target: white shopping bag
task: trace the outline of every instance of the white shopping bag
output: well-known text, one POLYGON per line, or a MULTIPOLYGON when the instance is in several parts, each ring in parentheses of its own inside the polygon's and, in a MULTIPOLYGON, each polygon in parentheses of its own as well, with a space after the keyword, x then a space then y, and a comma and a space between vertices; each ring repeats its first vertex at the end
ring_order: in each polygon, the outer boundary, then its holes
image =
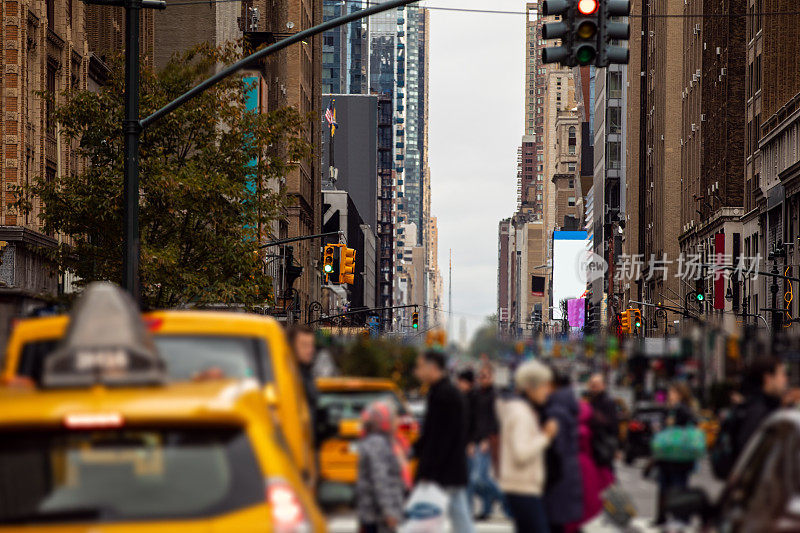
POLYGON ((398 533, 441 533, 445 528, 445 522, 449 504, 449 496, 438 484, 427 482, 421 482, 413 489, 405 508, 405 521, 401 526, 398 533))

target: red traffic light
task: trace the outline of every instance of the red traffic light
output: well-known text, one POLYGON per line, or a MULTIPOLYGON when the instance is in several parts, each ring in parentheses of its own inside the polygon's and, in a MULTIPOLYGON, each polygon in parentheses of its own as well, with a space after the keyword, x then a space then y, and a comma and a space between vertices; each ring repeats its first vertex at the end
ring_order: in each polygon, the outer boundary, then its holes
POLYGON ((593 14, 597 12, 599 5, 598 0, 579 0, 577 7, 579 13, 583 15, 588 16, 593 14))

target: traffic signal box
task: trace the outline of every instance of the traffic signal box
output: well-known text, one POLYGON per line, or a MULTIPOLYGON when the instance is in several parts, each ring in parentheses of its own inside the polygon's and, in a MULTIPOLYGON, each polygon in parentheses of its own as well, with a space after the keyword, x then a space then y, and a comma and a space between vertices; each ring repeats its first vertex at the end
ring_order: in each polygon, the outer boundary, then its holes
POLYGON ((323 253, 323 273, 326 283, 338 283, 339 279, 340 261, 342 244, 335 244, 326 244, 323 253))
POLYGON ((418 329, 419 325, 419 313, 415 311, 412 315, 412 328, 417 329, 418 329))
POLYGON ((340 264, 340 270, 339 283, 354 284, 355 278, 355 264, 356 250, 354 249, 343 247, 340 264))
POLYGON ((324 246, 323 255, 323 273, 325 277, 325 282, 333 284, 354 284, 355 278, 355 265, 356 249, 347 248, 344 244, 338 243, 331 243, 324 246))
POLYGON ((634 333, 638 333, 643 324, 642 320, 641 311, 638 309, 629 309, 631 316, 632 325, 632 329, 634 333))
POLYGON ((623 334, 627 334, 631 333, 631 310, 627 310, 620 313, 620 329, 623 334))
POLYGON ((542 16, 546 17, 559 16, 560 20, 543 24, 542 29, 542 37, 547 40, 554 39, 560 40, 557 46, 547 47, 542 50, 542 63, 557 63, 568 67, 592 65, 604 68, 610 64, 627 64, 629 53, 627 48, 610 44, 618 40, 628 40, 630 31, 629 23, 612 20, 613 17, 627 17, 630 13, 630 0, 545 0, 542 4, 542 16))

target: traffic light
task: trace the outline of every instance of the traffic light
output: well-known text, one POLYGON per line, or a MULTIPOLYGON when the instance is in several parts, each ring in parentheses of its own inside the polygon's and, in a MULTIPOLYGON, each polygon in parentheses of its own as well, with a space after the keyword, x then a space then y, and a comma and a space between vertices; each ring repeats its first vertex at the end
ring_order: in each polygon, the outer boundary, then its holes
POLYGON ((542 24, 542 38, 546 40, 560 39, 560 45, 542 49, 542 63, 560 63, 564 66, 578 66, 595 65, 599 67, 605 67, 612 63, 628 63, 628 48, 610 44, 614 41, 629 38, 630 29, 628 23, 611 20, 615 17, 628 17, 630 12, 630 0, 544 0, 542 4, 542 17, 560 16, 560 21, 542 24))
POLYGON ((415 311, 415 312, 412 313, 412 328, 417 329, 419 328, 419 313, 415 311))
POLYGON ((351 248, 343 247, 340 264, 340 268, 339 283, 354 284, 355 278, 355 262, 356 250, 351 248))
POLYGON ((632 320, 633 331, 636 332, 641 328, 643 323, 642 320, 641 311, 638 309, 630 309, 632 320))
POLYGON ((631 313, 629 309, 620 313, 620 328, 623 333, 631 333, 631 313))
POLYGON ((583 66, 595 63, 598 52, 597 48, 598 42, 598 22, 599 0, 577 0, 576 9, 573 24, 572 55, 574 59, 573 65, 579 66, 583 66))
POLYGON ((323 259, 323 275, 324 273, 326 283, 330 282, 337 283, 339 282, 339 276, 335 274, 339 270, 340 256, 340 250, 342 245, 338 244, 326 244, 324 248, 323 259))
POLYGON ((628 40, 630 35, 629 23, 612 20, 613 17, 628 17, 630 13, 630 0, 604 0, 600 3, 599 10, 598 57, 595 65, 599 67, 606 67, 610 64, 628 64, 629 52, 628 47, 613 45, 612 41, 623 40, 628 40))
POLYGON ((572 53, 572 43, 574 23, 574 0, 544 0, 542 4, 542 16, 560 16, 560 21, 542 24, 542 38, 546 40, 555 39, 560 39, 562 43, 558 46, 542 48, 542 63, 553 63, 558 62, 566 66, 575 66, 575 60, 572 53))

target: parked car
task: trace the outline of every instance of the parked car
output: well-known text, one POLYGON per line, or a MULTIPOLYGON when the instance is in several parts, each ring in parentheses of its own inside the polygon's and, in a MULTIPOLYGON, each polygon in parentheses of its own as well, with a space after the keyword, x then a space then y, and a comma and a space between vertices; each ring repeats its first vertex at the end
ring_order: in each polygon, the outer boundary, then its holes
POLYGON ((708 495, 700 489, 695 489, 678 494, 667 501, 667 513, 682 519, 699 515, 711 530, 738 533, 762 531, 779 532, 800 531, 800 479, 797 474, 800 470, 800 455, 797 450, 800 439, 800 411, 780 411, 767 420, 752 438, 737 462, 717 502, 710 502, 708 495))
POLYGON ((627 434, 624 442, 625 460, 626 464, 631 464, 638 458, 650 456, 651 452, 650 446, 653 436, 664 427, 667 415, 667 407, 663 404, 648 402, 640 402, 635 405, 633 413, 628 421, 627 434))

